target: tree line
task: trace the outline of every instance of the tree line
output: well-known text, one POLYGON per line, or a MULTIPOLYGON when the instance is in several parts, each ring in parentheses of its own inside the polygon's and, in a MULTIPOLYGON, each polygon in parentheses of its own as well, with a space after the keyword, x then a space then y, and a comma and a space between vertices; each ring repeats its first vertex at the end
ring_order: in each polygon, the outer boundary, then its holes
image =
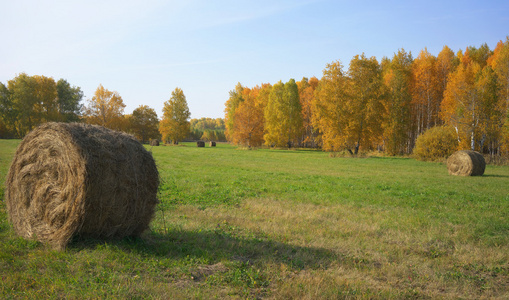
POLYGON ((124 114, 125 105, 122 98, 118 92, 109 90, 100 85, 96 90, 92 98, 84 101, 84 95, 80 88, 72 85, 62 78, 56 82, 53 78, 39 75, 32 76, 22 73, 5 84, 0 82, 0 138, 21 138, 40 124, 47 122, 84 122, 98 125, 132 134, 142 142, 147 142, 153 139, 161 139, 165 142, 174 143, 187 139, 202 139, 214 141, 224 141, 224 121, 220 119, 191 119, 186 97, 179 87, 172 91, 170 99, 164 103, 162 119, 159 119, 155 110, 146 105, 141 105, 130 114, 124 114))
POLYGON ((470 46, 455 53, 446 45, 436 57, 424 48, 415 59, 411 53, 401 49, 390 58, 384 57, 380 62, 374 57, 367 57, 363 54, 354 56, 346 70, 339 60, 326 65, 321 79, 314 77, 296 82, 293 78, 285 83, 280 81, 272 85, 267 83, 250 88, 238 84, 230 93, 225 105, 226 138, 232 143, 245 146, 304 147, 320 147, 327 151, 347 151, 355 155, 360 151, 380 150, 392 155, 409 154, 414 148, 418 137, 428 130, 438 126, 453 131, 457 144, 449 146, 464 149, 470 149, 495 155, 509 155, 509 37, 504 41, 500 41, 493 51, 485 43, 479 47, 470 46))

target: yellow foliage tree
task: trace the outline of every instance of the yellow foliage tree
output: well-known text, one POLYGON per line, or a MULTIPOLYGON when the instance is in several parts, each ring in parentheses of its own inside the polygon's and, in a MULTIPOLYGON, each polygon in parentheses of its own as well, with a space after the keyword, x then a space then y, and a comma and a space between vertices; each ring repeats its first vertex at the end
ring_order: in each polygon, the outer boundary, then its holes
POLYGON ((437 74, 437 59, 432 55, 425 48, 413 62, 412 67, 412 113, 414 136, 418 136, 418 135, 439 123, 439 114, 441 99, 439 95, 440 90, 439 85, 439 80, 437 74))
POLYGON ((312 121, 314 128, 318 129, 321 135, 322 141, 322 148, 326 151, 337 151, 345 148, 345 143, 343 131, 345 121, 344 117, 345 111, 345 103, 347 96, 348 80, 343 70, 343 67, 340 61, 336 61, 327 65, 323 72, 323 76, 320 81, 316 89, 315 96, 312 103, 313 116, 312 121))
POLYGON ((384 104, 386 116, 383 118, 384 138, 385 148, 388 154, 394 155, 407 153, 411 152, 414 139, 411 138, 411 92, 410 88, 411 80, 411 67, 413 59, 411 53, 407 53, 403 48, 393 55, 393 59, 385 62, 384 77, 384 82, 387 89, 387 94, 384 98, 384 104))
POLYGON ((265 121, 265 133, 264 137, 266 145, 272 145, 278 147, 290 147, 299 143, 299 139, 302 128, 302 118, 301 113, 302 109, 300 103, 298 92, 298 87, 294 79, 290 79, 285 85, 280 81, 272 87, 267 105, 264 111, 265 121))
POLYGON ((99 85, 94 94, 93 98, 88 100, 88 106, 86 106, 84 115, 86 123, 100 125, 115 130, 126 130, 128 124, 126 119, 123 114, 125 106, 121 97, 118 92, 106 90, 102 85, 99 85))
POLYGON ((316 138, 316 131, 313 126, 312 121, 312 117, 313 113, 312 108, 312 104, 314 100, 314 96, 317 85, 318 87, 319 80, 315 77, 308 79, 304 77, 300 82, 297 82, 302 110, 303 133, 302 142, 304 146, 309 147, 315 147, 317 143, 316 138))
POLYGON ((228 141, 233 141, 235 122, 235 113, 237 108, 243 100, 242 96, 242 92, 244 88, 239 82, 234 89, 229 92, 229 98, 225 104, 225 134, 228 141))
POLYGON ((357 55, 351 60, 348 72, 348 92, 345 103, 345 113, 344 117, 345 123, 343 132, 346 149, 354 154, 357 154, 361 146, 369 149, 382 142, 383 130, 381 125, 384 114, 384 109, 382 100, 383 94, 383 84, 381 68, 375 57, 367 58, 363 55, 357 55))
POLYGON ((164 103, 162 120, 159 125, 159 130, 162 136, 163 141, 177 143, 186 138, 190 133, 190 121, 189 123, 190 114, 185 95, 181 89, 177 87, 171 94, 171 98, 164 103))

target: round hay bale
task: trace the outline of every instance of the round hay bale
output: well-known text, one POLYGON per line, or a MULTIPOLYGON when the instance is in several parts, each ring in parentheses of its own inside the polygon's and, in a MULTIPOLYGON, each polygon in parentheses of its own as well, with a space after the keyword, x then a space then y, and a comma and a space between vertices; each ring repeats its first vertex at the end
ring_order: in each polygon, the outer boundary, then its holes
POLYGON ((159 140, 155 139, 154 139, 150 141, 150 146, 159 146, 160 144, 159 140))
POLYGON ((216 147, 216 142, 212 141, 210 141, 209 146, 212 147, 216 147))
POLYGON ((475 151, 467 150, 462 150, 454 153, 447 159, 447 165, 448 171, 450 175, 465 176, 482 176, 484 173, 486 165, 484 157, 479 153, 475 151))
POLYGON ((203 141, 197 141, 197 147, 205 147, 205 142, 203 141))
POLYGON ((56 248, 64 249, 72 237, 76 235, 98 238, 119 238, 127 236, 138 236, 148 228, 158 202, 157 195, 159 176, 153 157, 134 137, 99 126, 74 123, 46 123, 26 135, 17 149, 6 179, 5 199, 10 221, 18 234, 29 239, 34 239, 51 244, 56 248))

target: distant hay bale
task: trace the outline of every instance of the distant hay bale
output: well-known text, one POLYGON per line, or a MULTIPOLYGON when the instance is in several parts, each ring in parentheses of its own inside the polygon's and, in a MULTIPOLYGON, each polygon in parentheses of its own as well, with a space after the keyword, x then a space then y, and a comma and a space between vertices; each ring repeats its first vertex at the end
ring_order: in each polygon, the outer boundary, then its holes
POLYGON ((150 142, 150 146, 159 146, 160 144, 159 140, 155 139, 152 139, 150 142))
POLYGON ((216 147, 216 142, 212 141, 210 141, 209 146, 212 147, 216 147))
POLYGON ((132 136, 98 126, 74 123, 46 123, 27 134, 17 149, 6 179, 5 201, 10 220, 17 234, 29 239, 34 239, 51 244, 56 248, 65 248, 72 237, 77 235, 98 238, 119 238, 127 236, 138 236, 149 227, 157 202, 157 191, 159 183, 159 175, 152 155, 136 140, 132 136))
POLYGON ((450 175, 465 176, 482 176, 484 173, 486 165, 484 157, 479 153, 474 151, 468 150, 462 150, 454 153, 447 159, 447 165, 448 171, 450 175))
POLYGON ((197 147, 205 147, 205 142, 203 141, 197 141, 197 147))

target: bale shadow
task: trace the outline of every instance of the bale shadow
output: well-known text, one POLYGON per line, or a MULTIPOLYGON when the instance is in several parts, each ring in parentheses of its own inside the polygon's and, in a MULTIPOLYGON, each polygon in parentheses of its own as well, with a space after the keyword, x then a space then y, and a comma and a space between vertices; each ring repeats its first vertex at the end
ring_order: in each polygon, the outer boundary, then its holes
POLYGON ((79 251, 83 249, 93 249, 100 245, 109 244, 123 251, 139 254, 143 256, 161 257, 179 259, 198 258, 213 262, 218 262, 222 260, 237 261, 248 264, 284 263, 295 269, 309 269, 327 268, 335 261, 347 265, 355 266, 371 264, 367 260, 354 257, 350 257, 327 249, 292 245, 264 238, 253 237, 249 238, 234 236, 227 232, 219 230, 195 231, 188 231, 176 229, 172 229, 163 234, 152 232, 147 234, 142 238, 127 238, 120 240, 101 240, 79 237, 75 238, 67 248, 73 251, 79 251))

